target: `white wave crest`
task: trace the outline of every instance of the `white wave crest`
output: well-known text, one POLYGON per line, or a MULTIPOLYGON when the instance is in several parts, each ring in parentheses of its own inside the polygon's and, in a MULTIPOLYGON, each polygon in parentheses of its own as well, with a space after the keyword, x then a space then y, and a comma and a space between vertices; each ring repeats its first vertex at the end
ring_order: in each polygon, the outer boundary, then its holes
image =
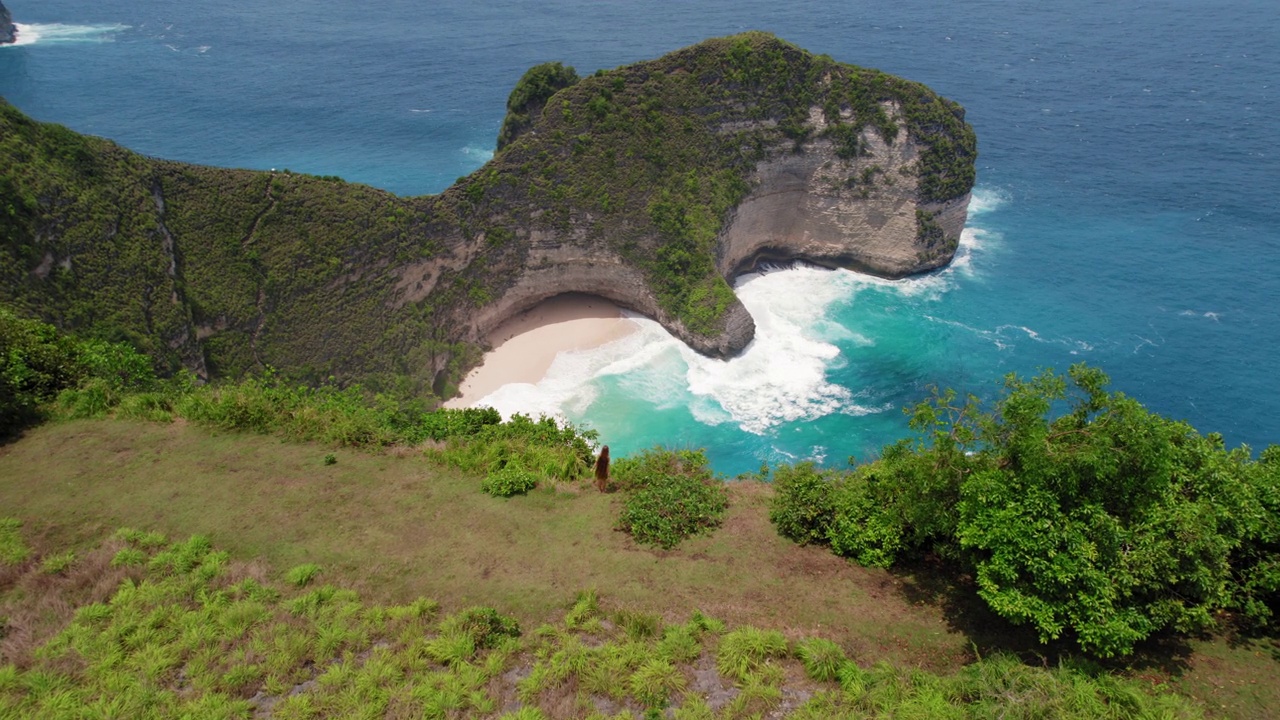
MULTIPOLYGON (((654 321, 635 316, 639 331, 597 349, 560 353, 540 383, 505 385, 477 403, 495 407, 506 416, 516 412, 562 418, 610 412, 593 406, 602 378, 613 376, 620 393, 660 410, 685 406, 696 421, 709 426, 731 423, 752 434, 767 435, 784 423, 811 421, 834 413, 857 416, 893 411, 894 405, 877 403, 827 379, 828 373, 857 359, 842 355, 840 348, 872 346, 876 339, 861 336, 831 318, 833 305, 855 303, 861 292, 891 293, 930 303, 956 286, 956 273, 972 276, 975 257, 996 234, 974 226, 964 229, 952 265, 934 273, 895 280, 798 264, 784 267, 763 267, 761 272, 743 276, 736 282, 736 293, 756 322, 755 340, 738 356, 726 361, 710 359, 691 350, 654 321)), ((975 189, 970 216, 992 211, 1006 200, 1000 190, 975 189)), ((962 326, 1008 348, 1008 327, 987 331, 962 326)), ((1033 331, 1022 331, 1033 339, 1039 339, 1033 331)))
POLYGON ((478 160, 482 163, 486 163, 493 158, 494 152, 493 148, 481 148, 470 145, 462 147, 461 153, 472 159, 478 160))
POLYGON ((1008 193, 997 187, 982 186, 984 187, 975 187, 972 191, 968 208, 970 218, 997 210, 1010 199, 1008 193))
POLYGON ((37 23, 29 24, 15 23, 16 39, 14 46, 26 46, 38 44, 46 45, 50 44, 96 42, 113 42, 116 34, 128 29, 131 26, 120 24, 74 25, 58 23, 41 24, 37 23))

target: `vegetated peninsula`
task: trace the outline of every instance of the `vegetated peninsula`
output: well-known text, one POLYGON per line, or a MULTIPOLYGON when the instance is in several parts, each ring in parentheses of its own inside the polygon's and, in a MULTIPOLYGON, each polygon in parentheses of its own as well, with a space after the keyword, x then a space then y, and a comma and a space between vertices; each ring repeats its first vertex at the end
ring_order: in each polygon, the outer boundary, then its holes
POLYGON ((205 167, 144 157, 109 142, 36 121, 0 101, 0 301, 82 335, 129 341, 156 358, 162 370, 188 369, 202 377, 236 377, 270 366, 300 381, 357 380, 375 387, 449 395, 462 372, 478 361, 487 332, 516 313, 563 292, 592 293, 654 318, 696 350, 715 357, 733 356, 753 338, 755 324, 728 284, 760 261, 802 260, 896 277, 940 267, 954 255, 975 173, 976 140, 961 107, 917 83, 811 54, 764 32, 709 40, 659 58, 582 77, 558 63, 534 67, 518 81, 493 161, 438 195, 407 198, 330 177, 205 167))
POLYGON ((16 28, 12 20, 11 14, 1 1, 0 3, 0 44, 10 44, 16 42, 16 28))

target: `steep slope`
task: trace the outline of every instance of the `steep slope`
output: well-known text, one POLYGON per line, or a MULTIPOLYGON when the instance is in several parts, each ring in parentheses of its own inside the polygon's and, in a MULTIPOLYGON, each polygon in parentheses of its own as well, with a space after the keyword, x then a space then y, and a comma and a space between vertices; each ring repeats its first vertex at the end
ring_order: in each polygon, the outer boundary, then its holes
POLYGON ((16 38, 16 29, 12 21, 11 15, 7 8, 0 1, 0 44, 6 44, 15 42, 16 38))
POLYGON ((591 292, 653 317, 700 352, 723 357, 738 352, 753 337, 754 323, 727 283, 758 260, 802 259, 895 277, 939 267, 953 255, 974 177, 975 140, 960 107, 918 84, 815 56, 762 32, 710 40, 660 58, 583 78, 557 65, 532 69, 513 92, 501 148, 489 164, 436 197, 406 198, 329 178, 202 167, 143 158, 108 142, 32 121, 8 105, 0 105, 0 300, 79 332, 132 340, 171 368, 184 366, 204 376, 235 375, 271 366, 303 379, 358 378, 377 386, 447 394, 459 373, 475 360, 487 331, 513 314, 561 292, 591 292))

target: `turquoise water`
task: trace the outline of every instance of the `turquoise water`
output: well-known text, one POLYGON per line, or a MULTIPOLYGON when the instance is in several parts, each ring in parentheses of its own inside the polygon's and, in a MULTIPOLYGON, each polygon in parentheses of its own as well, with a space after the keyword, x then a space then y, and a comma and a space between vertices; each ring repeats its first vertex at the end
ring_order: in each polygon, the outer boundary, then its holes
POLYGON ((978 190, 958 262, 940 273, 896 283, 801 268, 744 279, 738 288, 762 329, 747 355, 728 364, 693 356, 652 326, 596 353, 565 356, 540 387, 508 388, 504 402, 554 411, 598 429, 617 454, 656 443, 707 447, 717 469, 736 473, 781 459, 814 458, 833 464, 868 455, 906 431, 901 410, 939 384, 990 396, 1002 375, 1089 361, 1110 372, 1115 387, 1166 413, 1255 448, 1279 440, 1280 206, 1280 10, 1274 2, 1166 2, 1139 7, 1071 0, 1035 7, 1003 2, 936 3, 612 2, 338 4, 288 0, 248 7, 162 1, 10 0, 26 44, 0 49, 0 94, 33 116, 111 138, 147 154, 202 163, 334 174, 404 194, 436 193, 490 158, 508 90, 529 64, 560 59, 585 72, 648 58, 709 36, 762 28, 816 52, 920 80, 965 105, 980 142, 978 190))

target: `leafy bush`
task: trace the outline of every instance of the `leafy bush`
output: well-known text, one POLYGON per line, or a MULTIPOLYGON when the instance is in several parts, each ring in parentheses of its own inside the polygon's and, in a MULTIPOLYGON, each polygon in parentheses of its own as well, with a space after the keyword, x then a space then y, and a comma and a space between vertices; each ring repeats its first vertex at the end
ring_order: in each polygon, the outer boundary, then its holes
POLYGON ((728 495, 722 481, 713 476, 707 465, 707 460, 703 451, 654 449, 617 461, 612 468, 619 486, 627 491, 618 525, 641 543, 670 549, 689 537, 718 527, 728 504, 728 495))
POLYGON ((819 470, 810 461, 798 464, 778 467, 773 476, 774 497, 771 499, 769 517, 781 535, 800 544, 826 543, 834 516, 833 492, 840 476, 833 471, 819 470))
POLYGON ((482 491, 496 497, 509 497, 519 494, 524 494, 536 487, 538 479, 535 474, 513 464, 509 464, 501 470, 488 474, 482 482, 481 487, 482 491))
POLYGON ((65 397, 74 409, 73 416, 98 416, 112 407, 124 391, 137 391, 152 387, 156 383, 151 361, 127 344, 75 339, 40 321, 20 317, 0 306, 0 437, 11 433, 42 417, 41 405, 65 397))
POLYGON ((501 415, 494 408, 484 407, 483 408, 441 409, 422 415, 415 433, 420 434, 422 438, 440 441, 455 437, 467 437, 476 435, 485 426, 496 425, 502 422, 501 415))
MULTIPOLYGON (((1152 414, 1131 398, 1105 390, 1109 379, 1099 369, 1072 366, 1068 379, 1048 372, 1030 380, 1007 376, 1003 394, 988 411, 973 396, 960 403, 953 392, 940 393, 913 409, 911 425, 922 436, 887 447, 879 460, 859 468, 834 486, 828 538, 834 551, 868 565, 885 566, 930 552, 951 559, 975 576, 979 596, 997 613, 1015 624, 1031 624, 1043 642, 1068 638, 1088 652, 1106 657, 1131 653, 1135 644, 1161 631, 1191 632, 1211 627, 1221 610, 1234 610, 1258 626, 1272 621, 1280 597, 1280 451, 1273 447, 1252 462, 1248 447, 1227 451, 1219 435, 1200 436, 1191 426, 1152 414)), ((784 515, 789 533, 811 539, 811 528, 784 515)), ((792 487, 784 497, 799 500, 802 491, 792 487)))
POLYGON ((445 449, 428 451, 428 455, 466 471, 491 473, 513 466, 526 469, 536 476, 554 480, 571 481, 587 476, 592 466, 594 458, 591 444, 597 436, 594 431, 578 429, 571 424, 559 425, 555 419, 544 416, 536 420, 517 413, 506 422, 481 424, 474 433, 449 436, 445 449))

